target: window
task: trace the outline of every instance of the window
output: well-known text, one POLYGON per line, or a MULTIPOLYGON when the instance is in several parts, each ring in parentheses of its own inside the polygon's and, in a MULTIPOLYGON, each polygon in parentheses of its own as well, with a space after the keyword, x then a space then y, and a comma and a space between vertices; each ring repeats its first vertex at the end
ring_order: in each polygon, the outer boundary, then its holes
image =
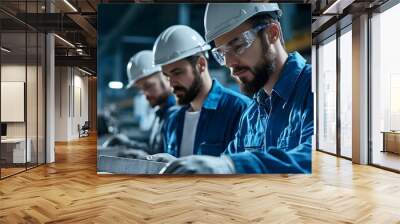
POLYGON ((398 27, 398 21, 400 21, 400 4, 399 4, 379 14, 375 14, 371 19, 371 79, 370 115, 371 125, 372 155, 371 154, 373 164, 393 169, 400 170, 400 131, 400 102, 399 98, 400 94, 400 70, 398 58, 398 52, 400 52, 400 44, 399 46, 400 33, 393 27, 398 27))
MULTIPOLYGON (((0 105, 1 114, 8 115, 1 118, 1 122, 2 126, 6 125, 7 131, 2 138, 0 146, 0 178, 4 178, 37 166, 45 162, 45 67, 44 69, 46 55, 45 48, 45 34, 27 25, 10 15, 0 12, 0 45, 1 49, 0 56, 0 91, 2 95, 0 99, 17 99, 12 106, 19 109, 13 110, 3 101, 0 105), (14 98, 10 97, 12 94, 14 98)), ((20 7, 21 13, 38 13, 42 10, 41 6, 46 2, 43 1, 36 1, 32 2, 19 2, 17 7, 20 7)), ((13 2, 2 2, 1 1, 0 6, 5 6, 13 2)))
POLYGON ((340 154, 345 157, 352 158, 352 38, 351 25, 348 28, 344 30, 342 35, 340 37, 340 154))
POLYGON ((318 69, 317 73, 318 79, 318 104, 317 102, 318 110, 318 149, 324 151, 332 153, 336 153, 336 75, 337 77, 336 68, 336 36, 333 36, 330 41, 318 46, 318 57, 317 61, 318 65, 318 69))

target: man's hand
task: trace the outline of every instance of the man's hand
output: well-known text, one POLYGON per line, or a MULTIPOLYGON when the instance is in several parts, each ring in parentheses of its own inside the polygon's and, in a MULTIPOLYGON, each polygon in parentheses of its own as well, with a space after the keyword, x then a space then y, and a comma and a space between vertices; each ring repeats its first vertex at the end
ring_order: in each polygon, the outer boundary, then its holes
POLYGON ((235 172, 234 166, 232 162, 229 157, 224 156, 218 157, 208 156, 204 156, 192 155, 194 156, 183 157, 176 160, 171 163, 164 168, 160 173, 165 174, 234 174, 235 172))
POLYGON ((146 143, 133 140, 129 139, 126 135, 122 134, 119 134, 112 136, 104 142, 102 146, 105 147, 111 147, 116 146, 128 148, 139 149, 146 149, 147 145, 146 143))
POLYGON ((118 153, 118 156, 123 157, 134 159, 141 159, 145 160, 148 155, 145 151, 141 150, 133 149, 126 149, 128 150, 124 150, 118 153))
POLYGON ((116 135, 114 135, 107 139, 103 144, 104 147, 120 146, 124 145, 124 146, 128 145, 130 140, 129 139, 127 136, 120 134, 116 135))
POLYGON ((152 155, 148 155, 146 158, 147 160, 161 162, 168 163, 172 162, 177 159, 177 158, 167 153, 159 153, 152 155))

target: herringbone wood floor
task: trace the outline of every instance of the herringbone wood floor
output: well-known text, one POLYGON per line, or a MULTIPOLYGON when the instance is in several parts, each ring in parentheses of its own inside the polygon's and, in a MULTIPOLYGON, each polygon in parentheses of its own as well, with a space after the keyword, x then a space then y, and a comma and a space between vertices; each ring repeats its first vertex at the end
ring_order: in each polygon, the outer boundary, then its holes
POLYGON ((344 223, 400 223, 400 175, 367 166, 352 165, 351 162, 318 152, 314 153, 313 174, 285 176, 279 175, 264 175, 217 177, 204 176, 200 177, 104 176, 96 176, 96 138, 90 137, 79 141, 56 145, 56 163, 40 167, 7 179, 0 181, 0 223, 172 223, 344 223))

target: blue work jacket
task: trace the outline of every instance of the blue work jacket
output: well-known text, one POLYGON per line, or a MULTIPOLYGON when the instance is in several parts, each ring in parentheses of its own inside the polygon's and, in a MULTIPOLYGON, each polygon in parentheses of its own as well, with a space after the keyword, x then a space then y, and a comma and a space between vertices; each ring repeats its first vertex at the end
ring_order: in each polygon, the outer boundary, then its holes
POLYGON ((254 95, 253 102, 243 114, 235 138, 228 146, 225 154, 229 155, 233 162, 237 173, 311 173, 311 156, 312 136, 314 131, 313 124, 313 94, 311 88, 311 67, 300 54, 296 52, 289 55, 282 70, 281 75, 274 87, 270 96, 262 89, 254 95))
MULTIPOLYGON (((197 129, 196 132, 194 146, 194 155, 203 155, 220 156, 224 151, 228 145, 234 138, 239 122, 241 116, 251 101, 248 97, 223 87, 217 80, 213 80, 211 89, 202 106, 197 127, 192 127, 197 129)), ((164 151, 179 158, 183 131, 185 113, 189 108, 189 106, 185 106, 172 114, 168 119, 165 126, 166 130, 164 132, 164 151)))
POLYGON ((179 109, 179 108, 176 104, 175 96, 172 94, 167 98, 165 103, 154 112, 156 116, 149 134, 150 136, 147 146, 146 150, 149 154, 153 154, 163 152, 164 149, 163 140, 164 133, 163 132, 166 121, 171 114, 179 109), (154 136, 151 136, 153 132, 154 132, 154 136))

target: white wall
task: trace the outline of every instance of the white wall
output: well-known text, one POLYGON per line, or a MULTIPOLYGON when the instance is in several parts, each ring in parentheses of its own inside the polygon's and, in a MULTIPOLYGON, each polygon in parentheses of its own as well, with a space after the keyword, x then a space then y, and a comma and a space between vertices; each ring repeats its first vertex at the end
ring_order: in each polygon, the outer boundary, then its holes
MULTIPOLYGON (((44 95, 45 91, 43 88, 44 84, 43 79, 44 75, 41 66, 36 67, 31 65, 25 66, 25 64, 18 64, 3 64, 1 67, 1 81, 10 82, 24 82, 26 86, 26 99, 24 100, 22 108, 15 109, 24 114, 26 113, 26 121, 24 117, 23 122, 7 122, 7 137, 12 138, 24 138, 26 135, 29 140, 32 155, 32 161, 36 163, 36 158, 39 158, 39 163, 44 163, 45 145, 45 141, 44 136, 45 132, 44 127, 45 123, 44 116, 44 95), (38 152, 40 156, 36 156, 38 152)), ((6 111, 14 109, 11 107, 3 107, 1 108, 2 112, 13 113, 13 111, 6 111)), ((24 90, 20 90, 20 94, 24 94, 24 90)), ((2 94, 2 98, 8 96, 2 94)), ((2 89, 2 91, 6 89, 2 89)))
MULTIPOLYGON (((24 65, 12 64, 1 65, 1 81, 11 81, 26 82, 25 78, 26 74, 26 69, 31 70, 32 70, 32 66, 25 67, 25 63, 24 65)), ((7 122, 7 136, 10 137, 25 137, 25 126, 26 126, 25 122, 7 122)), ((29 93, 29 92, 28 91, 27 96, 33 95, 33 93, 29 93)), ((1 108, 1 110, 7 110, 7 108, 1 108)))
POLYGON ((68 93, 69 78, 68 73, 68 67, 56 67, 55 70, 55 141, 68 141, 68 128, 67 124, 68 120, 68 102, 69 98, 68 93))
MULTIPOLYGON (((14 81, 25 82, 26 69, 25 65, 11 64, 7 65, 2 65, 1 68, 1 81, 14 81)), ((10 122, 12 123, 7 123, 7 136, 10 137, 25 137, 25 123, 23 122, 10 122)), ((7 110, 7 108, 1 108, 1 110, 7 110)))
POLYGON ((55 100, 56 132, 55 141, 66 141, 73 140, 78 138, 78 124, 83 125, 88 119, 88 77, 75 68, 69 67, 56 67, 56 94, 55 100))

